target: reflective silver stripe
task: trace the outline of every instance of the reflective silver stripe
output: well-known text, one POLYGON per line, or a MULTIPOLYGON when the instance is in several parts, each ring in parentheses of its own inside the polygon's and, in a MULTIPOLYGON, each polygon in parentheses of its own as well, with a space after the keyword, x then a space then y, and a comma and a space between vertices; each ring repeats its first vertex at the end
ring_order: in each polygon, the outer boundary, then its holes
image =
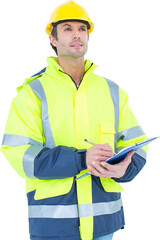
POLYGON ((37 178, 34 175, 34 160, 37 155, 43 148, 44 147, 36 146, 30 146, 26 151, 24 154, 23 159, 23 168, 25 173, 28 178, 37 178))
POLYGON ((145 135, 145 134, 140 126, 135 126, 135 127, 124 130, 118 133, 118 139, 120 139, 124 141, 130 140, 141 136, 144 135, 145 135))
POLYGON ((115 151, 116 149, 117 141, 117 137, 119 122, 119 86, 115 83, 110 80, 105 78, 106 82, 107 81, 109 88, 112 99, 114 105, 115 121, 115 131, 116 131, 114 140, 115 144, 115 151))
POLYGON ((30 144, 32 145, 43 146, 43 143, 40 142, 30 138, 24 136, 16 135, 8 134, 4 134, 3 141, 2 140, 2 145, 11 146, 18 146, 30 144))
POLYGON ((51 129, 50 122, 49 123, 48 108, 47 99, 45 93, 45 92, 41 83, 38 79, 35 80, 29 83, 30 86, 33 91, 36 95, 41 101, 41 112, 43 128, 44 135, 46 140, 45 145, 47 147, 51 148, 55 147, 55 144, 51 129))
POLYGON ((122 206, 122 201, 120 198, 119 200, 111 202, 104 202, 100 203, 88 204, 79 205, 79 213, 80 217, 98 216, 100 215, 111 214, 112 214, 120 211, 122 206))
POLYGON ((106 202, 90 204, 85 204, 79 205, 77 208, 77 205, 58 205, 54 206, 48 205, 36 205, 29 206, 29 218, 75 218, 80 217, 97 216, 116 213, 120 211, 122 206, 122 201, 120 198, 119 200, 111 202, 106 202))
POLYGON ((23 168, 25 173, 27 177, 31 178, 35 178, 34 175, 34 160, 36 156, 43 148, 43 143, 37 141, 33 139, 23 136, 9 134, 5 134, 2 143, 2 145, 11 146, 15 147, 18 146, 27 145, 27 144, 31 145, 26 151, 23 156, 23 168))
POLYGON ((147 155, 147 153, 142 149, 138 149, 136 152, 136 153, 145 159, 146 159, 147 155))
POLYGON ((31 205, 33 206, 29 206, 29 218, 78 218, 78 210, 77 205, 58 205, 54 206, 50 205, 31 205))
MULTIPOLYGON (((147 153, 142 149, 138 149, 136 152, 137 154, 146 159, 147 153)), ((117 153, 124 148, 122 147, 121 147, 117 149, 117 153)))

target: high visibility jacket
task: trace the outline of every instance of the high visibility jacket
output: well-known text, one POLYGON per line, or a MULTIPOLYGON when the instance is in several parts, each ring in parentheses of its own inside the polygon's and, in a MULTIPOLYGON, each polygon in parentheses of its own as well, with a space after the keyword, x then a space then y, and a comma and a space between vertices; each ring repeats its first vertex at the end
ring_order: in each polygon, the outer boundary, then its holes
POLYGON ((139 172, 145 164, 146 152, 146 148, 138 150, 134 155, 125 175, 119 179, 105 179, 89 175, 76 181, 75 178, 88 171, 85 160, 85 153, 87 148, 92 147, 83 140, 88 139, 96 143, 109 143, 116 152, 129 145, 145 139, 146 137, 129 107, 127 94, 115 83, 93 73, 96 66, 89 60, 85 60, 85 73, 78 89, 72 78, 67 74, 63 70, 58 64, 57 58, 53 57, 48 57, 48 67, 38 74, 26 80, 23 86, 19 87, 17 96, 13 99, 6 127, 1 149, 4 154, 18 174, 26 179, 26 188, 28 200, 30 234, 32 240, 39 238, 48 239, 87 240, 109 234, 116 231, 124 226, 124 220, 123 207, 121 197, 122 188, 119 182, 127 182, 132 180, 139 172))

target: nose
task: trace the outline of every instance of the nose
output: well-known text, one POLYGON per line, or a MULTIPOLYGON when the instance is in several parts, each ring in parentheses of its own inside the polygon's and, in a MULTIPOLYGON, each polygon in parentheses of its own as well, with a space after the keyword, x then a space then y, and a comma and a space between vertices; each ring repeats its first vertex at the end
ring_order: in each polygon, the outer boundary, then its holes
POLYGON ((80 39, 80 32, 77 30, 76 29, 73 33, 73 40, 76 39, 80 39))

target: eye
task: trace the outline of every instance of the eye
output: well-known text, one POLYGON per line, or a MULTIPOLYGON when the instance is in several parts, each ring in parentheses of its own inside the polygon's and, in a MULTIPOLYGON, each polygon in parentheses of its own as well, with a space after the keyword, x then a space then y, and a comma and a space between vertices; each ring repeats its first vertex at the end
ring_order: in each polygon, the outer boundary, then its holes
POLYGON ((71 31, 71 29, 72 28, 68 27, 63 30, 65 31, 71 31))
POLYGON ((87 31, 86 28, 82 27, 81 29, 80 27, 80 31, 87 31))

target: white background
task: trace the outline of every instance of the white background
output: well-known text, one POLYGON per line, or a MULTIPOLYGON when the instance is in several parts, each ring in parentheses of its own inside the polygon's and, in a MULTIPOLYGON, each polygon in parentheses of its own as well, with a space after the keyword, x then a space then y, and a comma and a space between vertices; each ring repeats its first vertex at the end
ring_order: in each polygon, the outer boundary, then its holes
MULTIPOLYGON (((160 116, 159 112, 160 94, 159 95, 160 88, 159 84, 160 78, 160 9, 158 0, 120 0, 101 0, 97 1, 89 0, 77 0, 76 2, 82 5, 89 13, 92 20, 95 24, 95 28, 93 32, 90 36, 88 54, 85 56, 100 66, 95 72, 115 81, 128 93, 131 107, 143 129, 147 133, 148 137, 160 135, 160 116)), ((55 55, 49 44, 48 36, 44 31, 46 24, 53 9, 65 1, 57 0, 33 1, 7 0, 0 4, 0 56, 1 60, 0 85, 0 139, 2 140, 4 130, 12 98, 16 95, 16 87, 22 84, 25 78, 30 76, 37 72, 46 66, 46 56, 55 55)), ((117 240, 122 240, 160 239, 159 228, 160 203, 159 198, 159 183, 160 159, 159 155, 160 143, 160 139, 149 145, 147 164, 143 170, 134 181, 123 185, 125 190, 123 194, 123 201, 125 210, 126 224, 125 230, 121 230, 116 233, 114 239, 117 240)), ((22 240, 29 240, 27 212, 27 200, 25 194, 25 184, 24 179, 20 178, 0 152, 0 216, 1 220, 0 233, 0 239, 7 240, 11 239, 22 240)))

